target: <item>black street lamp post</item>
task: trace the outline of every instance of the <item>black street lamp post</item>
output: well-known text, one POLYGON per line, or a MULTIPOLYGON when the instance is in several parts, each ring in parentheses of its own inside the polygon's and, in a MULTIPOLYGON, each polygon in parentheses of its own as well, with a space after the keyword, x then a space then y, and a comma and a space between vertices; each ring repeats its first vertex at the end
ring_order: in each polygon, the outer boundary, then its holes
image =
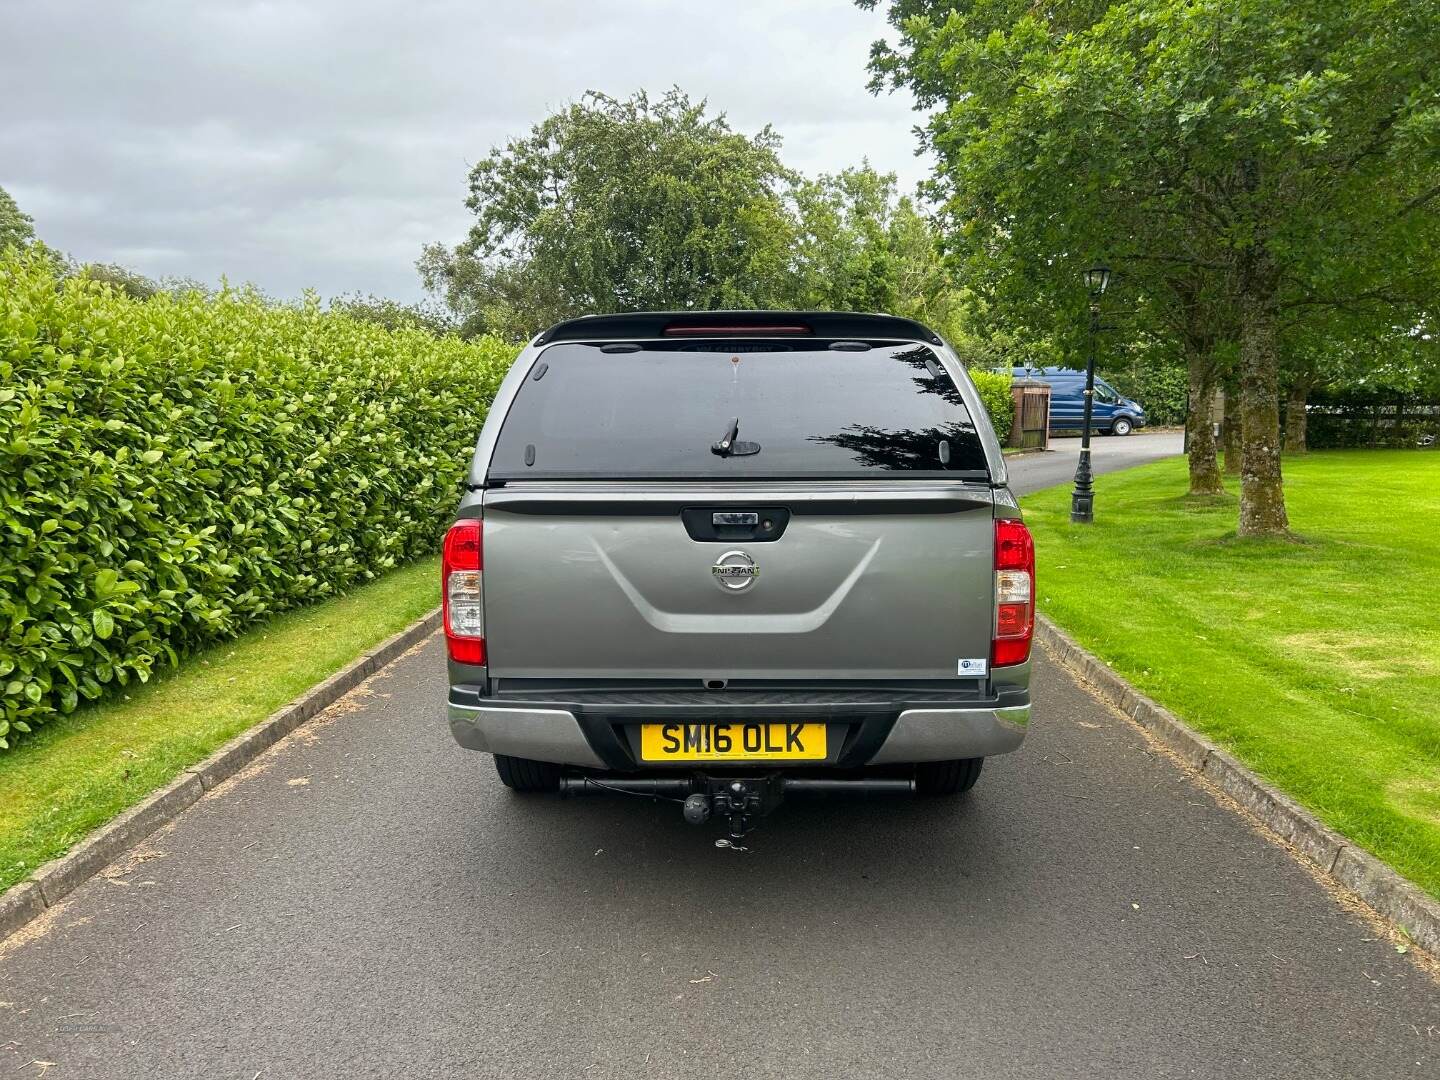
POLYGON ((1093 492, 1090 456, 1090 445, 1096 357, 1096 343, 1100 325, 1100 299, 1109 284, 1111 270, 1103 264, 1098 264, 1085 272, 1084 277, 1089 298, 1089 347, 1084 395, 1082 441, 1080 455, 1075 477, 1070 518, 1073 523, 1091 523, 1093 519, 1093 492))

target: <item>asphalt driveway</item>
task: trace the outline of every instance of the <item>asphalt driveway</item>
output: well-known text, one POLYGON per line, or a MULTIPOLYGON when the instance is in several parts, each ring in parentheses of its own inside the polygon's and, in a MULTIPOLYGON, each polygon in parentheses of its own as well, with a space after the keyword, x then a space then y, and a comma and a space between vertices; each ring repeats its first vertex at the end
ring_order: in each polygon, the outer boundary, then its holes
MULTIPOLYGON (((1099 436, 1092 439, 1092 470, 1098 474, 1141 464, 1183 452, 1183 432, 1159 432, 1120 437, 1099 436)), ((1078 462, 1081 441, 1078 437, 1069 436, 1052 439, 1048 453, 1026 454, 1009 459, 1012 487, 1020 494, 1059 484, 1070 485, 1078 462)), ((1096 513, 1103 512, 1103 488, 1097 488, 1096 513)))
MULTIPOLYGON (((671 807, 633 799, 529 799, 502 790, 486 757, 457 749, 443 723, 443 645, 433 638, 190 810, 133 857, 87 884, 0 950, 0 1074, 9 1077, 621 1077, 1427 1077, 1440 1075, 1440 987, 1287 857, 1148 748, 1138 733, 1041 656, 1033 736, 1020 753, 991 761, 972 795, 952 802, 793 802, 766 823, 745 853, 717 849, 671 807)), ((1100 440, 1098 468, 1178 450, 1175 436, 1100 440)), ((1060 453, 1012 462, 1022 487, 1066 468, 1060 453)))

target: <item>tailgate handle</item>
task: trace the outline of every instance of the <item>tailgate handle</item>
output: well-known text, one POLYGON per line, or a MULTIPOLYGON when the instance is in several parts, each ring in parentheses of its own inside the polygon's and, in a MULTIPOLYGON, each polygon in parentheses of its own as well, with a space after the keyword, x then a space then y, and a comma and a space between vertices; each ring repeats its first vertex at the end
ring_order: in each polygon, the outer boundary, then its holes
POLYGON ((712 516, 712 525, 717 527, 726 526, 748 526, 753 527, 759 524, 759 515, 755 512, 714 512, 712 516))
POLYGON ((783 535, 790 519, 790 511, 782 506, 756 506, 752 509, 738 509, 733 503, 728 507, 724 505, 692 506, 682 508, 680 515, 689 538, 699 542, 760 543, 776 541, 783 535))

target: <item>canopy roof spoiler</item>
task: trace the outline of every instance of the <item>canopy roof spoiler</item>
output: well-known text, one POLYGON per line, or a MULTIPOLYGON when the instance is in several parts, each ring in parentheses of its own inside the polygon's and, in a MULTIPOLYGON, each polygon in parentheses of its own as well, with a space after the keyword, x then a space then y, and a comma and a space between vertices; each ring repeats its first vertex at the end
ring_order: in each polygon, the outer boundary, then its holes
POLYGON ((537 336, 532 344, 541 345, 560 341, 637 340, 684 336, 813 336, 818 338, 899 339, 942 344, 940 336, 917 321, 884 314, 756 310, 748 311, 713 311, 649 312, 586 316, 560 322, 537 336))

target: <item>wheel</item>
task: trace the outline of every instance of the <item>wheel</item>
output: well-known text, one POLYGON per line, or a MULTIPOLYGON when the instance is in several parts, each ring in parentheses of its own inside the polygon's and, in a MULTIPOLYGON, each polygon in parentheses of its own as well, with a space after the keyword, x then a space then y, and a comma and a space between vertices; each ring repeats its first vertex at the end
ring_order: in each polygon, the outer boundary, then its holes
POLYGON ((1118 436, 1125 436, 1130 434, 1133 429, 1132 423, 1127 417, 1118 417, 1113 422, 1111 430, 1112 434, 1118 436))
POLYGON ((979 778, 983 765, 984 758, 919 763, 916 767, 916 794, 923 796, 944 796, 957 794, 970 790, 979 778))
POLYGON ((516 792, 558 792, 561 769, 560 765, 499 754, 493 756, 497 772, 502 783, 516 792))

